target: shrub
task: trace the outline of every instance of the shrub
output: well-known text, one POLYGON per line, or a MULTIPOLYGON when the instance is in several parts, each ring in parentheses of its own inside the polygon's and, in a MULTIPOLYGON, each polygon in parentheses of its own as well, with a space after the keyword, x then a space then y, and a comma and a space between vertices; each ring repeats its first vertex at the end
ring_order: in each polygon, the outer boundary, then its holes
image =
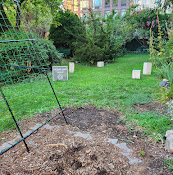
MULTIPOLYGON (((47 67, 51 67, 51 64, 55 62, 60 62, 60 54, 55 50, 57 49, 53 46, 52 42, 42 39, 38 39, 35 41, 27 41, 13 42, 1 43, 0 52, 0 58, 1 72, 1 76, 2 74, 0 81, 2 81, 2 79, 7 79, 11 78, 16 79, 21 78, 27 74, 27 73, 26 69, 20 70, 17 67, 3 66, 6 65, 27 66, 27 63, 30 62, 32 67, 43 67, 41 66, 47 67)), ((27 39, 29 38, 29 34, 25 31, 21 32, 14 30, 9 30, 1 35, 0 37, 0 41, 17 40, 22 40, 27 39)))
POLYGON ((157 38, 154 38, 151 30, 150 41, 150 59, 153 63, 153 64, 156 68, 160 76, 163 78, 163 77, 169 80, 170 86, 169 90, 165 90, 169 92, 167 92, 167 97, 169 98, 173 98, 173 32, 171 29, 170 32, 170 37, 168 41, 166 41, 161 30, 160 21, 159 23, 159 18, 157 15, 158 23, 158 34, 157 38))
POLYGON ((77 29, 80 28, 81 28, 82 23, 76 14, 73 13, 68 10, 66 10, 66 11, 60 10, 54 18, 52 23, 50 29, 49 39, 51 39, 56 47, 57 48, 68 48, 72 49, 72 44, 75 40, 75 36, 77 33, 81 33, 81 31, 77 29))
POLYGON ((164 14, 160 13, 157 9, 145 9, 138 11, 137 12, 135 8, 130 8, 128 12, 124 17, 125 20, 129 21, 129 25, 134 26, 132 27, 136 29, 135 35, 137 35, 137 37, 148 38, 149 40, 150 34, 150 27, 152 30, 154 38, 155 37, 157 37, 158 31, 158 21, 159 23, 160 21, 161 31, 162 33, 164 38, 167 39, 168 39, 168 32, 171 27, 171 15, 169 14, 164 14), (159 17, 159 21, 158 20, 159 17))
POLYGON ((96 63, 98 61, 104 61, 111 60, 123 54, 123 47, 122 47, 127 41, 131 39, 131 29, 132 28, 128 27, 127 23, 123 22, 119 16, 114 17, 116 16, 114 10, 111 15, 110 15, 105 19, 100 18, 96 13, 95 15, 91 9, 89 9, 89 16, 85 19, 83 20, 84 26, 81 30, 82 34, 76 36, 76 40, 73 44, 74 46, 74 54, 76 59, 82 62, 88 62, 92 64, 96 63))

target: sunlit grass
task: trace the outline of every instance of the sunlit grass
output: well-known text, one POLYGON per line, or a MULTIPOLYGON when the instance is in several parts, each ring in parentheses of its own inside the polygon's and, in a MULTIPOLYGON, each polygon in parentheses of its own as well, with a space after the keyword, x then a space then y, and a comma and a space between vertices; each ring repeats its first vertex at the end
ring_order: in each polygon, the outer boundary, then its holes
MULTIPOLYGON (((124 56, 116 59, 114 63, 105 65, 106 66, 102 68, 98 68, 95 66, 88 66, 77 64, 75 64, 75 71, 73 74, 69 74, 69 81, 57 81, 51 82, 54 88, 60 102, 63 107, 72 106, 77 106, 94 105, 98 107, 115 109, 116 108, 121 109, 125 109, 129 108, 134 104, 140 104, 152 102, 160 80, 157 78, 155 70, 153 68, 151 76, 141 75, 141 80, 132 79, 132 70, 141 70, 142 73, 143 63, 148 61, 150 55, 144 54, 128 54, 124 56)), ((21 119, 27 116, 31 116, 36 113, 41 113, 46 111, 50 111, 58 106, 48 82, 46 79, 47 78, 32 82, 27 82, 13 85, 9 85, 2 88, 16 117, 21 119)), ((5 103, 1 96, 0 101, 0 131, 7 129, 11 125, 12 121, 9 113, 5 103), (6 119, 4 122, 4 118, 6 119)))

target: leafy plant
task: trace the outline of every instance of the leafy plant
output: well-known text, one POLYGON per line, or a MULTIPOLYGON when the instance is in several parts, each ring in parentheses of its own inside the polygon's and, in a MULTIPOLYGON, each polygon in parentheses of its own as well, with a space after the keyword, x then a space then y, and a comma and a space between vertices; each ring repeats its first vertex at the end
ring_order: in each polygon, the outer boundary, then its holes
MULTIPOLYGON (((168 33, 169 39, 168 41, 163 38, 164 35, 161 29, 160 21, 159 19, 159 15, 157 15, 158 23, 158 32, 157 37, 156 39, 153 35, 152 29, 150 29, 150 61, 152 61, 154 66, 156 67, 157 71, 161 77, 161 78, 165 78, 169 80, 170 86, 167 95, 168 98, 173 98, 173 62, 172 64, 173 58, 173 32, 171 29, 170 31, 169 35, 168 33)), ((168 90, 166 89, 165 89, 166 91, 168 90)))
POLYGON ((171 15, 167 14, 163 14, 159 11, 156 9, 145 9, 138 11, 136 10, 136 6, 134 6, 134 8, 130 7, 123 19, 129 21, 129 25, 130 25, 136 30, 133 35, 139 38, 143 37, 143 45, 146 45, 145 40, 147 37, 149 40, 150 34, 150 28, 152 28, 154 38, 155 37, 157 37, 158 29, 158 21, 159 23, 157 16, 158 15, 160 22, 161 30, 165 39, 168 39, 168 34, 169 30, 171 27, 171 15))
POLYGON ((168 167, 168 169, 169 169, 173 170, 173 159, 171 158, 170 160, 166 160, 163 162, 167 163, 168 167))

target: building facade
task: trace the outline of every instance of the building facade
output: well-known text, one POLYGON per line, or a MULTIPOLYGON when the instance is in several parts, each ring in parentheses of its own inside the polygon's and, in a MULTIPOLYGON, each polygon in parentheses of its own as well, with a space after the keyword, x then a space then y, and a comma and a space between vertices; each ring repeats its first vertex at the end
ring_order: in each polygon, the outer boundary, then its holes
POLYGON ((110 14, 113 9, 119 14, 122 16, 125 12, 127 8, 128 9, 133 2, 134 1, 128 0, 64 0, 64 5, 65 9, 69 9, 72 12, 76 14, 81 18, 84 15, 82 14, 87 14, 89 8, 93 9, 94 12, 98 13, 104 17, 105 17, 110 14))
MULTIPOLYGON (((78 15, 79 18, 83 18, 82 17, 85 13, 87 16, 88 10, 89 8, 93 9, 94 12, 98 13, 104 17, 105 17, 111 13, 114 8, 115 13, 116 12, 122 16, 123 16, 128 8, 132 5, 138 5, 137 10, 142 10, 148 8, 157 8, 158 6, 158 2, 160 1, 162 2, 166 0, 64 0, 64 5, 65 9, 69 9, 72 12, 78 15)), ((166 13, 171 13, 171 8, 170 10, 166 13)))

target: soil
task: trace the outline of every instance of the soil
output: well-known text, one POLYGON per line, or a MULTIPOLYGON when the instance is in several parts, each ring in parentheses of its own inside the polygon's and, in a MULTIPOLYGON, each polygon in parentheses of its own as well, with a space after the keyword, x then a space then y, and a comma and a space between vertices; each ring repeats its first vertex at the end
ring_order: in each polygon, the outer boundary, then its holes
MULTIPOLYGON (((118 175, 169 175, 173 174, 173 171, 168 169, 164 160, 169 159, 172 155, 166 151, 161 143, 154 143, 140 132, 134 132, 134 130, 129 129, 121 119, 120 111, 112 110, 107 111, 102 109, 97 109, 93 106, 88 106, 84 108, 74 108, 70 107, 65 109, 64 113, 68 121, 68 126, 65 122, 63 116, 59 115, 43 127, 26 139, 26 141, 30 149, 29 154, 22 142, 2 155, 0 161, 0 175, 27 175, 31 174, 38 175, 118 175), (140 149, 144 152, 144 157, 140 153, 140 149)), ((59 111, 59 109, 55 109, 54 111, 35 116, 34 118, 24 120, 20 122, 20 126, 26 126, 22 132, 24 133, 37 124, 42 122, 59 111)), ((14 139, 18 134, 14 129, 13 131, 1 133, 0 138, 4 138, 3 143, 14 139)), ((143 105, 145 109, 149 110, 153 110, 157 109, 148 104, 149 108, 147 105, 143 105)), ((138 108, 138 110, 142 110, 142 105, 140 106, 134 106, 134 108, 138 108)), ((161 105, 160 107, 156 104, 157 107, 164 110, 161 105)), ((1 140, 0 147, 2 144, 1 140)))

